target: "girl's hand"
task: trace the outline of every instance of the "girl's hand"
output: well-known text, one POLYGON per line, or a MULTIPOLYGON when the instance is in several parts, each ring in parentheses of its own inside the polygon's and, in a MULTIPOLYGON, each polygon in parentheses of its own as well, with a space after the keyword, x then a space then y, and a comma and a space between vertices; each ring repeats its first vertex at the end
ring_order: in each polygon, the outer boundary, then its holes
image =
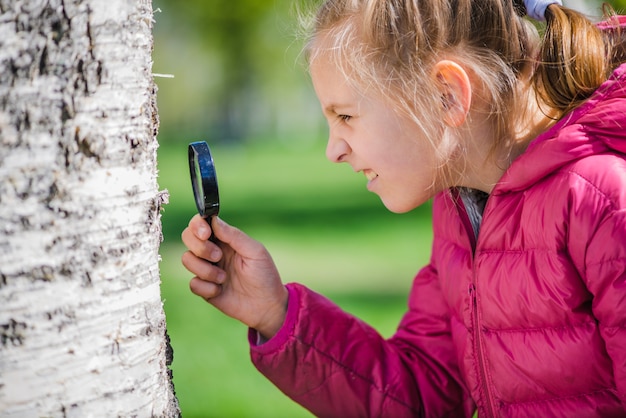
POLYGON ((203 298, 225 314, 238 320, 255 329, 265 338, 272 338, 283 324, 287 309, 288 293, 282 282, 271 256, 262 244, 251 238, 238 229, 229 225, 217 217, 213 217, 212 228, 201 216, 197 215, 191 219, 188 227, 182 232, 182 240, 188 249, 182 256, 182 263, 195 277, 190 280, 190 288, 193 293, 203 298), (209 240, 213 232, 217 242, 209 240))

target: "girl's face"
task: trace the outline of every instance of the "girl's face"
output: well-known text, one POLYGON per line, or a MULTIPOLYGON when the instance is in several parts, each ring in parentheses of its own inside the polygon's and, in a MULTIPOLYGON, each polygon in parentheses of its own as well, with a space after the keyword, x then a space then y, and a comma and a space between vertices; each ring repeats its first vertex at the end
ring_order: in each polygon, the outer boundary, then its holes
POLYGON ((346 162, 357 172, 362 172, 367 179, 367 189, 379 195, 384 204, 390 211, 400 213, 410 211, 425 202, 442 189, 436 178, 442 167, 430 142, 413 121, 394 112, 387 103, 362 94, 352 87, 339 70, 332 62, 323 56, 318 56, 313 62, 310 69, 314 88, 329 126, 329 137, 326 153, 329 160, 333 162, 346 162))

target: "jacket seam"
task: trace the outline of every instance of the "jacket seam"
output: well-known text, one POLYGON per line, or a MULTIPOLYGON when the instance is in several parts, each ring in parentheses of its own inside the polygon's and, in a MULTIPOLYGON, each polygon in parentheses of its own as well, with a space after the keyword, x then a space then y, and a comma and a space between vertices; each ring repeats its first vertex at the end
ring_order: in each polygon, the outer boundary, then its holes
POLYGON ((593 395, 607 392, 614 393, 616 389, 612 387, 609 387, 589 392, 574 395, 570 395, 561 397, 554 397, 546 399, 539 400, 525 401, 508 403, 503 401, 500 401, 506 406, 524 405, 541 404, 558 400, 574 399, 588 397, 593 395))
MULTIPOLYGON (((602 190, 588 178, 580 173, 573 170, 568 170, 568 173, 575 175, 585 181, 587 185, 603 198, 609 209, 614 211, 605 217, 607 218, 611 217, 617 213, 623 212, 625 210, 622 208, 602 190)), ((626 260, 626 257, 618 257, 610 259, 598 261, 585 265, 584 271, 587 272, 590 268, 610 263, 626 260)))
POLYGON ((588 178, 580 173, 576 171, 572 170, 568 170, 566 173, 575 175, 582 179, 583 180, 600 195, 604 198, 605 201, 609 204, 612 209, 616 209, 616 205, 614 201, 603 191, 594 183, 588 178))
POLYGON ((618 257, 610 259, 599 261, 592 263, 589 264, 586 268, 587 271, 590 268, 595 267, 601 265, 618 262, 626 262, 626 257, 618 257))
POLYGON ((539 332, 547 330, 559 330, 575 328, 581 328, 585 327, 589 325, 597 325, 596 321, 590 321, 582 323, 558 326, 550 326, 530 328, 493 328, 483 327, 484 332, 491 333, 504 333, 527 332, 539 332))
POLYGON ((602 328, 605 330, 626 330, 626 325, 618 325, 614 326, 603 326, 602 328))
POLYGON ((534 252, 559 253, 552 249, 546 248, 525 248, 518 250, 504 250, 486 249, 482 249, 477 253, 482 254, 512 254, 523 255, 529 252, 534 252))
MULTIPOLYGON (((490 249, 481 249, 476 252, 475 258, 480 255, 487 254, 517 254, 521 255, 525 254, 529 252, 536 252, 557 253, 553 249, 547 248, 528 248, 512 250, 504 250, 490 249)), ((466 250, 468 249, 465 246, 458 244, 458 242, 453 239, 448 238, 444 237, 440 237, 439 240, 449 245, 452 245, 459 249, 466 250)))

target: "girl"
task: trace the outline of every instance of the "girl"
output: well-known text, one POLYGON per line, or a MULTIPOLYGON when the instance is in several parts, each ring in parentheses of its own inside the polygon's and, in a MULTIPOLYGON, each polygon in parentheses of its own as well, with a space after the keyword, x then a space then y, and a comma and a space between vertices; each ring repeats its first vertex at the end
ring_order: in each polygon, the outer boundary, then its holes
POLYGON ((193 275, 191 290, 225 313, 248 325, 253 364, 280 388, 316 415, 340 417, 381 416, 471 417, 477 409, 480 417, 626 417, 626 64, 623 31, 626 20, 613 15, 597 26, 568 8, 535 0, 526 5, 517 0, 328 0, 319 8, 307 52, 314 87, 330 127, 326 157, 335 162, 346 162, 366 176, 368 190, 378 194, 389 211, 406 212, 433 198, 434 239, 431 260, 415 277, 406 312, 394 336, 386 341, 367 325, 340 310, 330 301, 299 284, 283 285, 269 254, 261 244, 217 218, 210 227, 202 218, 194 217, 182 236, 187 249, 182 262, 193 275), (524 14, 548 21, 541 38, 524 14), (208 239, 212 232, 220 241, 217 245, 208 239))

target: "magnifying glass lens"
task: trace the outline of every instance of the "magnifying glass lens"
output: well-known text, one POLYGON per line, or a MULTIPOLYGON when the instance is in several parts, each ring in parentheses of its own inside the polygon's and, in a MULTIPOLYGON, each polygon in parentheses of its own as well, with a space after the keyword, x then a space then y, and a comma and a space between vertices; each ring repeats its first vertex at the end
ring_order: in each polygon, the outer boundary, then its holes
POLYGON ((192 177, 192 185, 197 208, 199 213, 202 215, 205 211, 205 196, 202 183, 202 176, 198 160, 195 157, 193 161, 193 166, 194 174, 192 177))
POLYGON ((210 150, 206 142, 202 141, 189 144, 188 152, 190 175, 193 190, 197 208, 200 215, 205 218, 217 215, 219 211, 219 195, 216 174, 214 165, 210 150))

